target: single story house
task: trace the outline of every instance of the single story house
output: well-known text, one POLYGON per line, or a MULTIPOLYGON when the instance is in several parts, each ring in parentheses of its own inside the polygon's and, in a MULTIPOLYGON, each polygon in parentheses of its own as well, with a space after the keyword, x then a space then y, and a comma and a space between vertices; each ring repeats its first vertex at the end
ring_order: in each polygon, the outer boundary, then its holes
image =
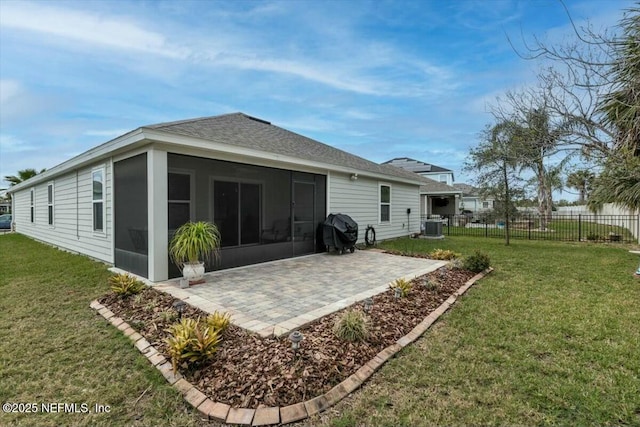
POLYGON ((143 126, 87 151, 11 188, 15 227, 17 232, 61 248, 84 254, 155 281, 162 281, 180 274, 168 259, 168 247, 173 231, 189 220, 213 221, 221 232, 221 261, 210 269, 227 268, 324 251, 320 226, 329 213, 348 213, 360 226, 359 240, 363 242, 365 229, 369 224, 375 228, 378 241, 419 232, 419 190, 425 179, 409 171, 375 163, 273 125, 269 122, 240 113, 143 126))
POLYGON ((420 209, 421 217, 424 218, 436 216, 449 217, 460 214, 462 191, 452 186, 454 179, 453 171, 442 167, 405 157, 400 158, 395 158, 383 163, 389 165, 413 172, 425 178, 420 190, 420 209))

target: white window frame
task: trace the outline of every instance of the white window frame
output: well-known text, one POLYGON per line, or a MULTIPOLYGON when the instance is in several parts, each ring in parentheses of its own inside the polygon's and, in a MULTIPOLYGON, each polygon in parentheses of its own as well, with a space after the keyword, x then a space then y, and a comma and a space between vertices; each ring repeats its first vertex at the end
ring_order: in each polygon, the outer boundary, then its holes
POLYGON ((391 184, 389 183, 380 182, 378 185, 378 224, 383 225, 392 223, 392 193, 393 193, 391 184), (386 222, 382 220, 382 205, 389 206, 389 218, 386 222), (382 202, 382 187, 389 187, 389 202, 382 202))
POLYGON ((54 182, 48 182, 47 185, 47 224, 52 227, 55 225, 55 191, 54 182))
POLYGON ((484 209, 488 209, 490 208, 490 204, 489 201, 483 201, 482 204, 482 208, 484 209))
POLYGON ((34 224, 36 219, 35 214, 35 189, 31 187, 30 192, 30 221, 33 225, 34 224))
POLYGON ((440 174, 439 177, 439 182, 442 183, 448 184, 448 175, 446 174, 440 174), (444 181, 443 179, 444 177, 444 181))
POLYGON ((100 166, 92 169, 90 177, 91 187, 91 195, 92 229, 92 233, 103 236, 106 235, 106 231, 107 227, 106 222, 106 169, 104 164, 100 166), (94 194, 93 190, 94 174, 101 173, 102 177, 102 198, 98 200, 93 199, 94 194), (95 229, 95 209, 94 205, 98 203, 102 203, 102 229, 95 229))

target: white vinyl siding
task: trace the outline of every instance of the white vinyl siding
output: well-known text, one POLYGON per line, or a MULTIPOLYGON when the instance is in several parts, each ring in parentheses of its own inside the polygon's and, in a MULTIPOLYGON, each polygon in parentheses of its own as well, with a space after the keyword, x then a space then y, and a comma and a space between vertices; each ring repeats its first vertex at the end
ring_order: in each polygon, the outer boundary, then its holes
POLYGON ((55 178, 55 184, 52 188, 52 198, 54 209, 55 228, 48 224, 48 209, 37 209, 48 205, 48 187, 52 182, 38 184, 34 187, 29 187, 15 193, 14 197, 16 210, 14 219, 17 232, 64 249, 85 254, 92 257, 113 264, 112 234, 111 236, 112 210, 111 167, 104 167, 105 182, 103 195, 105 207, 104 224, 104 233, 100 235, 93 232, 93 198, 92 171, 101 164, 71 172, 55 178), (30 220, 30 194, 34 194, 35 215, 33 224, 30 220))
POLYGON ((328 213, 343 213, 352 217, 359 227, 358 242, 363 243, 367 225, 372 225, 376 231, 376 240, 383 240, 403 236, 419 232, 420 228, 419 186, 394 182, 390 184, 392 188, 391 210, 390 222, 379 224, 379 181, 360 175, 356 181, 349 180, 349 174, 340 174, 331 172, 328 177, 328 213), (411 209, 411 213, 407 215, 407 209, 411 209))

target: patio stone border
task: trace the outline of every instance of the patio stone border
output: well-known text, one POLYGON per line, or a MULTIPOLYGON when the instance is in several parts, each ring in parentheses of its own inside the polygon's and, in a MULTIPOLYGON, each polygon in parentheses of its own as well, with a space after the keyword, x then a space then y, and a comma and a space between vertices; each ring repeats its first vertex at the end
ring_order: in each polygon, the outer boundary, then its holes
POLYGON ((374 372, 403 348, 417 339, 464 294, 477 281, 494 270, 489 268, 470 279, 435 310, 431 313, 410 332, 380 352, 353 374, 324 394, 303 402, 283 407, 260 407, 256 409, 242 408, 235 408, 220 402, 213 401, 189 382, 179 373, 174 373, 170 362, 140 334, 134 330, 125 322, 97 300, 91 302, 90 307, 130 338, 136 348, 160 371, 167 381, 177 389, 188 403, 209 419, 229 424, 252 426, 259 426, 291 423, 305 419, 323 411, 334 405, 353 392, 372 376, 374 372))

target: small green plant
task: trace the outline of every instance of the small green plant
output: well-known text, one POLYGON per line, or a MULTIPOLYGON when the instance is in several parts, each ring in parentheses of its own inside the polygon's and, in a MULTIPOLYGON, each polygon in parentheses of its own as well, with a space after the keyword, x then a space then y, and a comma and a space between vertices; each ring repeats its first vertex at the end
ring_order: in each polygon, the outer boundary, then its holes
POLYGON ((177 266, 182 267, 184 263, 197 263, 200 261, 204 261, 211 255, 215 260, 219 255, 219 249, 221 240, 220 233, 216 225, 212 223, 203 221, 197 222, 189 222, 184 224, 177 229, 170 243, 169 250, 169 255, 172 260, 177 266))
POLYGON ((126 274, 118 274, 110 277, 108 281, 112 291, 116 294, 122 297, 139 294, 144 289, 145 285, 144 283, 130 275, 125 273, 126 274))
POLYGON ((452 270, 459 270, 464 268, 464 264, 462 259, 457 258, 457 259, 452 260, 448 267, 452 270))
POLYGON ((592 232, 587 234, 586 239, 589 241, 598 241, 602 239, 600 235, 596 233, 592 232))
POLYGON ((349 309, 336 318, 333 329, 334 334, 340 339, 352 342, 366 340, 369 334, 368 322, 367 318, 363 312, 353 309, 349 309))
POLYGON ((454 259, 462 257, 461 256, 461 254, 455 252, 450 250, 435 249, 429 253, 429 258, 437 260, 450 260, 454 259))
POLYGON ((180 323, 173 324, 168 330, 171 336, 165 339, 171 359, 174 372, 177 370, 178 363, 185 362, 189 365, 202 363, 212 358, 221 339, 218 332, 205 321, 201 321, 201 319, 183 318, 180 323))
POLYGON ((171 310, 165 310, 167 311, 162 311, 158 313, 157 314, 158 319, 164 322, 174 322, 177 318, 177 314, 175 311, 171 310))
POLYGON ((400 290, 400 296, 403 297, 407 297, 410 292, 412 288, 412 283, 403 278, 401 278, 396 280, 391 284, 389 285, 390 289, 394 290, 394 292, 396 288, 400 290))
POLYGON ((206 320, 207 324, 212 327, 220 334, 224 333, 225 330, 229 327, 230 321, 230 315, 227 313, 221 313, 216 310, 216 311, 208 316, 206 320))
POLYGON ((440 286, 437 282, 432 280, 426 279, 423 283, 424 288, 428 291, 438 291, 440 290, 440 286))
POLYGON ((476 250, 473 254, 465 258, 464 263, 464 268, 470 271, 475 272, 480 272, 486 270, 490 265, 490 260, 488 255, 484 253, 476 250))

